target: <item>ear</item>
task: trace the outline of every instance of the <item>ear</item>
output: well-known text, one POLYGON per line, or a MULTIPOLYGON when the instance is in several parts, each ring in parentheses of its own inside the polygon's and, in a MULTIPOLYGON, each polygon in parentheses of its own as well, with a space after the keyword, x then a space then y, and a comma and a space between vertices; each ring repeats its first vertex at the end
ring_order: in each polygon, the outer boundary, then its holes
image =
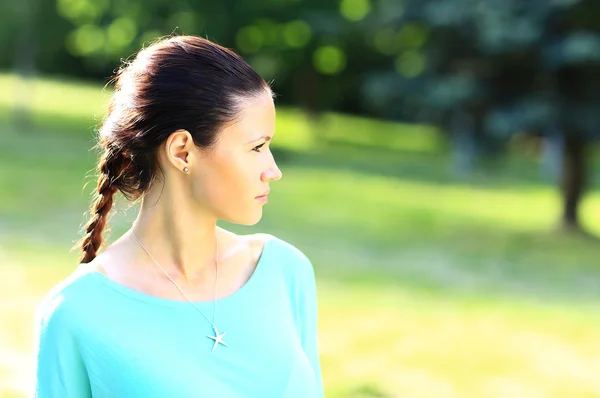
POLYGON ((168 160, 173 166, 179 170, 183 170, 184 166, 190 168, 189 159, 190 152, 193 150, 194 144, 191 134, 186 130, 177 130, 170 135, 166 141, 165 146, 165 154, 168 160))

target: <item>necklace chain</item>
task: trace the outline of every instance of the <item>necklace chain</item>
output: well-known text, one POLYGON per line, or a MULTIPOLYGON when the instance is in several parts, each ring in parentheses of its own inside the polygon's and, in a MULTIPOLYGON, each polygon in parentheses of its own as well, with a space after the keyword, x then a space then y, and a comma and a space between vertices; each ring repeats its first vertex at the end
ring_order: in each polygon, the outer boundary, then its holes
MULTIPOLYGON (((198 310, 207 320, 212 326, 214 330, 217 330, 215 326, 216 318, 217 307, 218 285, 218 262, 215 258, 216 267, 215 295, 213 303, 214 303, 213 320, 211 321, 204 313, 187 295, 183 290, 173 279, 167 272, 151 254, 146 248, 141 241, 137 235, 133 227, 131 229, 133 234, 138 242, 144 250, 148 255, 162 271, 173 284, 177 288, 184 298, 198 310)), ((218 250, 218 243, 216 243, 217 252, 218 250)), ((215 257, 217 254, 215 251, 215 257)))

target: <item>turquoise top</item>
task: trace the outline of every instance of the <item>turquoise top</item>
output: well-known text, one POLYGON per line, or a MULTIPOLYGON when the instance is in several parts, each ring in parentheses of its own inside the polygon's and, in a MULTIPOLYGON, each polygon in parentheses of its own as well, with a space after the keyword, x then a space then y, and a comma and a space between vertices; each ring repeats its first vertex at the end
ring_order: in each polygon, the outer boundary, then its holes
MULTIPOLYGON (((128 398, 203 397, 233 398, 246 397, 300 398, 323 397, 323 391, 317 344, 317 306, 314 270, 308 258, 291 244, 269 235, 257 266, 250 279, 234 294, 217 300, 217 327, 227 345, 218 344, 213 351, 215 341, 207 336, 215 336, 211 325, 189 302, 172 300, 151 296, 121 285, 94 268, 81 264, 74 273, 56 286, 36 309, 35 356, 37 360, 36 371, 35 397, 71 398, 98 397, 128 398)), ((194 303, 212 319, 214 301, 194 303)))

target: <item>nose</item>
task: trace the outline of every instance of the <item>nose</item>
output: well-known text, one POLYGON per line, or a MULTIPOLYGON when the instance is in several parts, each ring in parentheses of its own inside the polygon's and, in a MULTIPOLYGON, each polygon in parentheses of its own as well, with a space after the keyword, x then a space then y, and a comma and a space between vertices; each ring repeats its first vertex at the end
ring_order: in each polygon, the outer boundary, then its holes
POLYGON ((273 161, 270 167, 265 170, 261 175, 261 180, 264 182, 276 181, 280 179, 282 177, 282 173, 280 169, 278 167, 276 163, 273 158, 273 161))

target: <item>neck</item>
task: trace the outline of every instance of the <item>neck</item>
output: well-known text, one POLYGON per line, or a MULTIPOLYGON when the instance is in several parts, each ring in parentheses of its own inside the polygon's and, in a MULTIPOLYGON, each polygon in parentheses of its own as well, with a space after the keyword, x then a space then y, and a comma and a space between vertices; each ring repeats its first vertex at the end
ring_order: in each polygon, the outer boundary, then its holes
MULTIPOLYGON (((152 256, 172 278, 182 278, 189 282, 193 280, 212 280, 215 270, 215 262, 217 258, 217 243, 218 237, 223 235, 224 231, 216 226, 216 219, 193 211, 184 203, 179 203, 175 208, 169 198, 164 196, 156 203, 150 196, 143 199, 141 208, 133 227, 137 236, 152 256)), ((155 263, 132 236, 139 249, 139 259, 141 263, 148 262, 155 263)))

